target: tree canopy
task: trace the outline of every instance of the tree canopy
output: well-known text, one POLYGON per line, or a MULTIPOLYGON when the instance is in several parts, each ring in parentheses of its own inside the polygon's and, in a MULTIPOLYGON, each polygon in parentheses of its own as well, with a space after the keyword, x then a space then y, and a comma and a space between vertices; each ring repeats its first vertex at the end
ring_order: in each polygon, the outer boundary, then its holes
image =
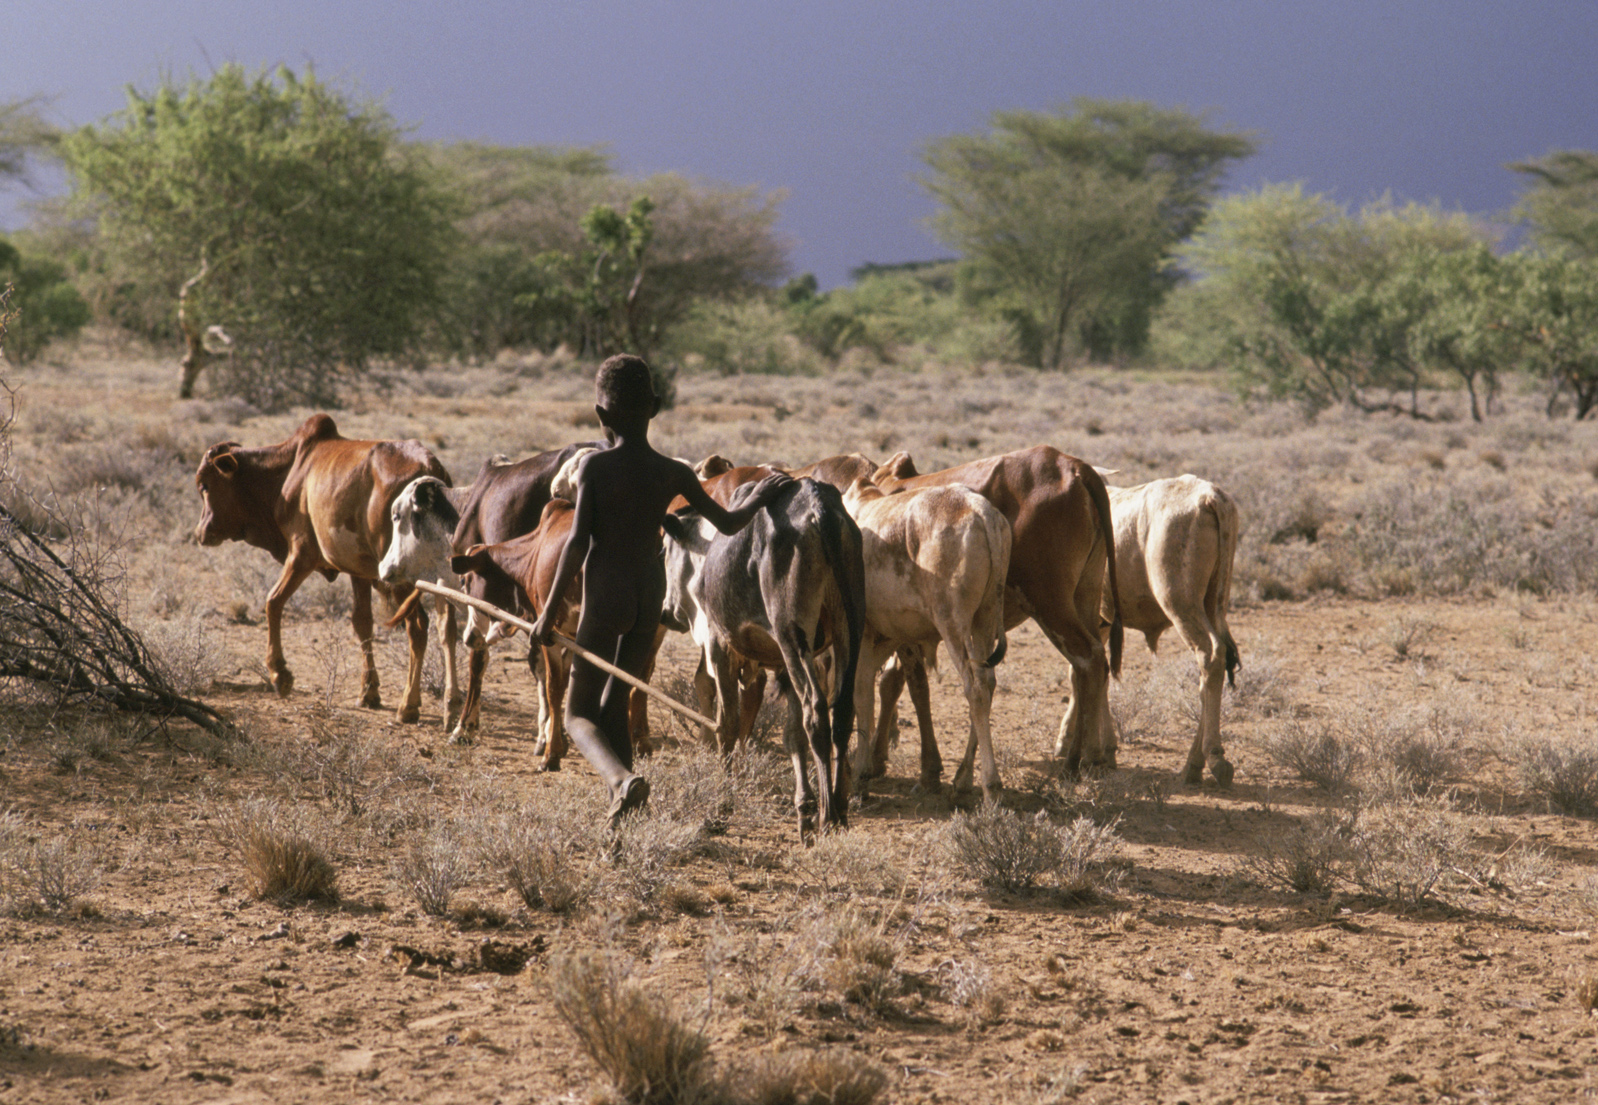
POLYGON ((1172 249, 1200 225, 1229 162, 1250 156, 1255 147, 1249 135, 1211 130, 1199 115, 1140 102, 1082 99, 1053 114, 1017 111, 995 113, 989 134, 951 136, 931 143, 923 154, 930 171, 922 182, 941 206, 931 222, 936 234, 1006 293, 1021 328, 1035 331, 1042 365, 1062 368, 1073 339, 1094 354, 1137 351, 1146 339, 1150 312, 1173 283, 1167 264, 1172 249))
POLYGON ((106 121, 71 132, 62 142, 78 212, 95 220, 105 249, 125 281, 162 288, 173 304, 187 281, 186 309, 204 326, 221 325, 235 343, 219 386, 264 406, 336 402, 340 373, 359 372, 373 355, 405 355, 422 335, 451 233, 452 206, 425 161, 402 143, 393 121, 374 104, 356 105, 309 73, 302 77, 286 68, 253 75, 227 64, 206 80, 164 84, 151 94, 129 89, 126 108, 106 121))
POLYGON ((1547 251, 1598 261, 1598 151, 1560 150, 1537 159, 1512 164, 1509 168, 1528 177, 1528 184, 1517 206, 1517 215, 1531 226, 1534 240, 1547 251))

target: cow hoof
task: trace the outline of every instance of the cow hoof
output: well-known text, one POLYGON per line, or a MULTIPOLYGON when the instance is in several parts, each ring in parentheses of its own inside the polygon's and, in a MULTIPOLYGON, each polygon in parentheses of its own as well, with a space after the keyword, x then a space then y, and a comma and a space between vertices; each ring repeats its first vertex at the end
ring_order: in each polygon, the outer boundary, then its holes
POLYGON ((420 712, 419 707, 407 706, 399 709, 396 715, 399 722, 403 724, 414 724, 418 722, 420 718, 420 712))
POLYGON ((942 788, 941 776, 937 775, 922 775, 918 782, 918 786, 924 793, 934 795, 940 793, 942 788))
POLYGON ((291 671, 284 669, 283 670, 269 673, 269 682, 278 696, 285 698, 292 692, 294 685, 294 677, 291 671))
POLYGON ((552 773, 561 771, 561 762, 558 760, 548 762, 540 763, 535 770, 538 773, 552 773))
POLYGON ((1184 770, 1182 778, 1184 784, 1190 786, 1200 786, 1202 779, 1202 765, 1188 764, 1184 770))
POLYGON ((382 705, 379 692, 375 689, 368 689, 361 697, 360 704, 363 708, 370 709, 379 709, 382 705))
POLYGON ((1217 757, 1210 763, 1210 771, 1219 786, 1226 789, 1230 789, 1232 785, 1234 776, 1234 767, 1228 761, 1221 757, 1217 757))

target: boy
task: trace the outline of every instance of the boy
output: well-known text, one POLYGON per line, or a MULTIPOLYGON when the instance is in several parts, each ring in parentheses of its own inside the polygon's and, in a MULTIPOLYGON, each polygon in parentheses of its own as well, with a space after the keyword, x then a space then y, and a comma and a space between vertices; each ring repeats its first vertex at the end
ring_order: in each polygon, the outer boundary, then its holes
MULTIPOLYGON (((576 637, 578 644, 642 679, 648 662, 666 591, 660 529, 669 503, 679 495, 722 533, 737 533, 791 478, 776 474, 740 490, 733 509, 724 509, 707 495, 689 467, 652 449, 648 441, 648 423, 660 409, 648 366, 638 356, 622 355, 607 359, 596 374, 597 412, 611 445, 586 457, 578 467, 574 519, 550 594, 561 595, 581 568, 583 601, 576 637)), ((629 686, 574 655, 566 707, 566 727, 570 739, 607 784, 612 797, 608 814, 612 822, 648 801, 649 783, 632 772, 632 749, 628 729, 629 686)), ((535 641, 552 642, 554 604, 548 605, 533 627, 535 641)))

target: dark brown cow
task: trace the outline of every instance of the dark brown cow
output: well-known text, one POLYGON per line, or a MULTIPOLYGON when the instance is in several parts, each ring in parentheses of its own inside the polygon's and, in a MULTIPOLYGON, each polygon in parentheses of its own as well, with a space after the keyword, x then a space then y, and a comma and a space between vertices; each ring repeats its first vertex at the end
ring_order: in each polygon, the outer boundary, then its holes
MULTIPOLYGON (((413 580, 390 584, 379 580, 379 564, 390 540, 390 506, 400 491, 419 476, 434 476, 448 485, 449 477, 442 464, 418 441, 354 441, 341 437, 328 414, 312 415, 288 441, 252 450, 230 441, 211 446, 201 461, 195 480, 204 504, 194 536, 205 547, 236 539, 268 551, 284 568, 267 599, 269 678, 280 696, 289 694, 295 682, 281 650, 282 609, 297 588, 315 571, 331 579, 341 572, 351 577, 353 596, 352 624, 363 653, 362 705, 373 708, 380 706, 379 682, 373 658, 371 593, 374 587, 391 602, 411 593, 413 580)), ((411 655, 405 696, 399 719, 410 723, 419 717, 427 617, 418 605, 406 620, 411 655)))
POLYGON ((1008 630, 1030 616, 1071 665, 1072 698, 1056 737, 1054 755, 1064 757, 1067 770, 1075 774, 1084 763, 1114 767, 1114 749, 1104 749, 1099 737, 1111 673, 1119 674, 1123 633, 1117 586, 1114 530, 1108 494, 1102 478, 1089 464, 1042 445, 919 476, 907 452, 897 454, 874 474, 873 481, 886 490, 958 484, 979 492, 1011 522, 1013 541, 1006 588, 1004 625, 1008 630), (1108 657, 1098 629, 1107 576, 1112 615, 1108 657))

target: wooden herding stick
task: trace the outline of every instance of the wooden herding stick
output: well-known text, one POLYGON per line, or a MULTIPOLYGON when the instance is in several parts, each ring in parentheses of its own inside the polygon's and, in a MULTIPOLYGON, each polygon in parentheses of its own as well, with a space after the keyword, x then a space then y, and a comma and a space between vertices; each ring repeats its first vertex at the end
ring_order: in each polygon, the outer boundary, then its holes
MULTIPOLYGON (((581 646, 574 640, 558 632, 553 635, 556 643, 613 676, 637 688, 679 714, 714 731, 717 727, 717 723, 581 646)), ((417 581, 416 588, 474 608, 494 618, 527 631, 530 636, 534 625, 488 602, 436 583, 417 581)))

